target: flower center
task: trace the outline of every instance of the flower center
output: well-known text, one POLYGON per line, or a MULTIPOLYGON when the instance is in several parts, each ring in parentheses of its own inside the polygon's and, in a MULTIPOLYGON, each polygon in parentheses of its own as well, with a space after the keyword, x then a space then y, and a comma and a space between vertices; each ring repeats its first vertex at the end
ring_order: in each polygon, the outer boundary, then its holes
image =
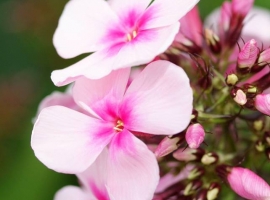
POLYGON ((123 131, 124 125, 124 124, 121 120, 117 120, 115 127, 113 129, 117 131, 118 132, 119 132, 123 131))
POLYGON ((129 42, 133 40, 133 39, 137 37, 137 31, 135 30, 133 31, 131 32, 133 33, 128 33, 127 36, 127 41, 129 42))

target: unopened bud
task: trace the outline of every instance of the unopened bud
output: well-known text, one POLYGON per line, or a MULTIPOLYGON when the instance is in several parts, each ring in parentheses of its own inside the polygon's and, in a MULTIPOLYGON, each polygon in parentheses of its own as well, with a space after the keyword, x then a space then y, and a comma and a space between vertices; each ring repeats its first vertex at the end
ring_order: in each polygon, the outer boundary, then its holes
POLYGON ((203 149, 200 148, 196 149, 192 149, 188 148, 184 149, 185 148, 181 148, 179 149, 173 153, 173 157, 178 160, 181 161, 187 161, 185 162, 193 161, 197 161, 201 160, 201 158, 204 154, 205 153, 203 149))
POLYGON ((257 87, 250 84, 245 84, 244 87, 245 92, 248 98, 253 98, 257 95, 258 91, 258 88, 257 87))
POLYGON ((253 128, 257 131, 261 131, 263 129, 264 125, 263 121, 261 120, 257 120, 253 122, 253 128))
POLYGON ((155 154, 157 158, 163 157, 171 153, 177 149, 179 147, 180 137, 168 138, 170 137, 165 137, 159 144, 156 150, 155 149, 155 154))
POLYGON ((265 146, 262 141, 257 141, 255 145, 256 150, 259 152, 263 152, 265 150, 265 146))
POLYGON ((207 191, 209 190, 205 189, 203 189, 198 192, 193 200, 207 200, 207 191))
POLYGON ((213 200, 217 199, 219 192, 220 194, 221 187, 219 183, 211 183, 207 192, 207 200, 213 200))
POLYGON ((239 89, 236 89, 234 88, 231 93, 231 94, 233 97, 234 101, 240 105, 245 105, 247 103, 247 99, 246 95, 243 90, 238 88, 239 89))
POLYGON ((202 183, 203 185, 202 181, 198 180, 195 180, 191 182, 185 187, 183 194, 186 196, 188 196, 192 194, 202 187, 202 183))
POLYGON ((198 166, 196 167, 192 170, 190 172, 187 178, 187 179, 192 180, 193 180, 201 176, 205 173, 205 171, 203 167, 198 166))
POLYGON ((207 45, 208 45, 213 53, 217 54, 221 52, 221 45, 219 37, 211 30, 206 28, 205 31, 205 37, 207 45))
POLYGON ((270 62, 270 48, 269 48, 265 50, 260 53, 258 60, 258 65, 261 66, 265 66, 269 64, 270 62))
POLYGON ((244 45, 244 46, 240 52, 237 59, 237 71, 244 74, 244 73, 248 73, 253 65, 254 65, 257 59, 259 54, 259 50, 257 46, 257 42, 253 39, 249 41, 244 45))
POLYGON ((218 155, 215 153, 208 153, 206 154, 202 157, 201 162, 205 165, 210 165, 216 163, 217 163, 218 159, 218 155))
POLYGON ((190 148, 195 149, 193 148, 198 148, 203 141, 204 141, 205 133, 205 132, 202 126, 198 123, 197 123, 189 126, 186 132, 186 133, 185 137, 188 144, 190 148))
POLYGON ((226 78, 226 82, 228 86, 234 86, 238 81, 239 80, 236 74, 229 74, 226 78))

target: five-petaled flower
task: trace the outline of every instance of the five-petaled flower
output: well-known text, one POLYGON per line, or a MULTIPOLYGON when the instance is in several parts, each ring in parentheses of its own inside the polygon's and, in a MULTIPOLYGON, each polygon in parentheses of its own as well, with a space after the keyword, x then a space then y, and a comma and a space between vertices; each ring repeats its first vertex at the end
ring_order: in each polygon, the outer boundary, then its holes
POLYGON ((131 68, 116 70, 101 79, 93 80, 82 77, 76 81, 72 91, 75 102, 89 113, 89 115, 61 106, 52 106, 42 110, 34 126, 31 144, 37 158, 48 167, 56 171, 66 173, 81 173, 94 163, 104 148, 108 147, 108 158, 106 162, 108 168, 106 186, 112 196, 117 200, 122 199, 136 200, 141 199, 151 199, 157 185, 159 177, 157 160, 154 155, 143 142, 132 134, 138 132, 159 135, 173 135, 185 129, 189 123, 192 109, 192 90, 189 84, 189 79, 183 70, 177 66, 167 61, 158 61, 150 63, 126 88, 131 68))
POLYGON ((107 2, 103 0, 71 0, 66 6, 60 19, 58 27, 55 33, 53 41, 57 51, 62 58, 71 58, 84 53, 95 52, 71 66, 61 70, 57 70, 53 72, 51 77, 55 85, 60 86, 65 85, 75 80, 79 77, 84 76, 93 79, 97 79, 108 75, 111 71, 122 68, 131 67, 150 62, 159 54, 164 52, 172 43, 179 29, 179 19, 185 15, 199 0, 156 0, 150 4, 151 0, 111 0, 107 2))

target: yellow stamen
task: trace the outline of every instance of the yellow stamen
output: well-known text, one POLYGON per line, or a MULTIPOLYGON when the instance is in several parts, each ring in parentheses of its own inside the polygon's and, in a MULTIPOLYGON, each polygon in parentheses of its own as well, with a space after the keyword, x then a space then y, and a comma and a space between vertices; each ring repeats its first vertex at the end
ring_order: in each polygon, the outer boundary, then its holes
POLYGON ((117 131, 118 132, 119 132, 123 131, 124 125, 122 121, 120 120, 119 119, 116 123, 116 125, 113 129, 117 131))
POLYGON ((137 32, 135 31, 132 32, 133 39, 137 36, 137 32))
POLYGON ((132 40, 132 38, 131 34, 127 34, 127 40, 130 41, 132 40))

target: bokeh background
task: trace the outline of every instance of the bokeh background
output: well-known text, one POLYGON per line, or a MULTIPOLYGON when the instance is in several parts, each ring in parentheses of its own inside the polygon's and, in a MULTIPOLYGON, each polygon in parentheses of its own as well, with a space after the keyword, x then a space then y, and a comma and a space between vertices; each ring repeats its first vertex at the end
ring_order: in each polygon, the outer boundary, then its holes
MULTIPOLYGON (((77 184, 76 176, 60 174, 48 169, 36 159, 30 145, 31 132, 33 127, 32 120, 36 113, 39 102, 54 90, 58 90, 62 91, 66 88, 56 88, 50 80, 50 73, 55 69, 63 68, 79 60, 80 58, 65 60, 58 56, 52 44, 52 37, 62 11, 68 0, 0 0, 0 199, 5 200, 51 200, 57 190, 66 185, 71 184, 77 184)), ((223 0, 201 0, 199 4, 200 11, 203 18, 213 9, 220 6, 223 0)), ((270 5, 269 0, 255 0, 255 4, 270 9, 270 5)))

